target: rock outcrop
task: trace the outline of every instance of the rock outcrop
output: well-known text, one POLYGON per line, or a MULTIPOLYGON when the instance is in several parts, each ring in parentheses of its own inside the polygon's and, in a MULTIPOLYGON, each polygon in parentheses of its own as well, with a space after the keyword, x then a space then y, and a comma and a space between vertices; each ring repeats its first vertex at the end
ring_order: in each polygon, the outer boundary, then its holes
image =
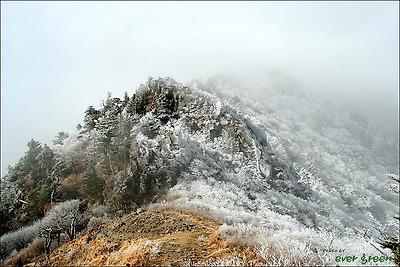
POLYGON ((218 181, 228 180, 242 188, 246 188, 252 192, 263 191, 271 187, 279 191, 290 193, 303 198, 307 198, 307 188, 298 183, 298 177, 294 170, 277 159, 269 147, 265 131, 257 127, 250 121, 233 109, 226 103, 222 103, 212 95, 203 91, 186 87, 169 78, 163 79, 152 79, 140 86, 135 97, 137 124, 133 127, 132 134, 134 141, 130 150, 131 158, 135 159, 128 167, 132 182, 135 181, 140 183, 130 186, 137 187, 139 192, 150 190, 173 187, 180 179, 214 179, 218 181))

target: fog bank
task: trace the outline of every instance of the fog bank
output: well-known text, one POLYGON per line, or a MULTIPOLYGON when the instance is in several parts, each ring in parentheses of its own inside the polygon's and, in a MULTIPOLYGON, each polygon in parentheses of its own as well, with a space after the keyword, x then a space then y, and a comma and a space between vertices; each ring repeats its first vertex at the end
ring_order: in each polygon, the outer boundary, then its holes
POLYGON ((2 177, 5 173, 7 165, 13 165, 23 154, 26 149, 26 144, 31 138, 50 144, 57 132, 72 130, 83 118, 83 113, 89 105, 98 106, 109 90, 115 96, 122 97, 125 91, 132 94, 139 85, 147 80, 147 76, 170 76, 182 83, 198 78, 206 79, 220 73, 239 73, 245 82, 256 80, 272 70, 291 78, 296 86, 320 95, 333 102, 342 102, 346 108, 352 109, 379 126, 390 135, 398 137, 398 92, 399 2, 199 2, 1 2, 1 95, 2 177))

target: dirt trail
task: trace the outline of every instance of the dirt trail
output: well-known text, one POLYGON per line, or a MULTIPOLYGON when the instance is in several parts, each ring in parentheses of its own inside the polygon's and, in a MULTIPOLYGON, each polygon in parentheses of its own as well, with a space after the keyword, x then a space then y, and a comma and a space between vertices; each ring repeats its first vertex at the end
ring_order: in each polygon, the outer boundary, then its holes
POLYGON ((262 259, 255 254, 250 247, 230 243, 216 232, 221 224, 198 216, 173 211, 140 210, 123 217, 108 225, 103 225, 92 228, 79 238, 66 243, 51 253, 49 261, 44 258, 38 259, 42 265, 60 265, 64 266, 73 265, 97 266, 112 265, 125 266, 126 264, 135 265, 157 265, 161 266, 176 265, 203 265, 217 258, 235 258, 236 263, 241 261, 241 255, 247 258, 242 263, 248 264, 263 263, 262 259))

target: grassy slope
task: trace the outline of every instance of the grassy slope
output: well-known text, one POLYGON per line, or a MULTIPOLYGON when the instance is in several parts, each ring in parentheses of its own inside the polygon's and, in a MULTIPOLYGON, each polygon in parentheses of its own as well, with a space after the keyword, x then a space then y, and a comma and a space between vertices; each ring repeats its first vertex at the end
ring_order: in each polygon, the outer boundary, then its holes
POLYGON ((177 265, 190 264, 197 265, 211 264, 216 262, 243 265, 263 264, 264 262, 253 250, 251 246, 232 243, 217 233, 217 231, 221 223, 215 222, 195 215, 172 211, 139 210, 124 217, 110 224, 95 227, 87 231, 80 237, 63 245, 51 253, 50 260, 46 260, 44 256, 37 257, 31 264, 38 264, 63 266, 70 265, 100 266, 109 265, 115 265, 124 266, 129 263, 131 265, 177 265))

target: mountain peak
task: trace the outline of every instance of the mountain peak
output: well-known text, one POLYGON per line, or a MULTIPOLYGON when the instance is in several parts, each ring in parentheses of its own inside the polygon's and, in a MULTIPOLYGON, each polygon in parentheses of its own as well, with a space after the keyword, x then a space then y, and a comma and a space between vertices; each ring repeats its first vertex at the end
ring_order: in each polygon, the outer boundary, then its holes
MULTIPOLYGON (((24 247, 14 240, 23 239, 26 245, 45 233, 48 254, 56 230, 67 238, 73 238, 77 230, 111 221, 141 207, 169 209, 201 214, 225 223, 226 235, 231 231, 264 244, 260 249, 265 256, 276 248, 267 247, 268 240, 261 240, 261 236, 271 236, 277 240, 282 236, 314 248, 322 247, 331 232, 346 233, 372 225, 365 218, 373 215, 374 222, 386 222, 398 208, 394 198, 383 190, 386 184, 383 170, 389 169, 376 159, 376 148, 385 148, 385 154, 390 150, 385 140, 370 133, 365 139, 367 127, 353 120, 341 110, 331 110, 327 113, 319 112, 327 107, 314 99, 294 95, 269 92, 268 101, 260 100, 261 90, 248 98, 247 92, 234 92, 232 88, 215 80, 192 88, 184 86, 171 78, 151 78, 130 96, 126 93, 124 99, 108 97, 98 109, 91 106, 85 111, 84 126, 71 133, 59 133, 51 149, 34 140, 29 143, 27 153, 2 181, 1 215, 6 219, 1 229, 3 234, 22 225, 32 225, 2 236, 1 259, 7 257, 12 251, 24 247), (304 243, 301 239, 316 236, 312 243, 304 243), (383 206, 391 212, 382 213, 383 206), (80 204, 79 199, 84 199, 86 204, 80 204)), ((381 154, 378 159, 387 161, 388 155, 381 154)), ((352 238, 353 244, 359 244, 359 240, 352 238)))

